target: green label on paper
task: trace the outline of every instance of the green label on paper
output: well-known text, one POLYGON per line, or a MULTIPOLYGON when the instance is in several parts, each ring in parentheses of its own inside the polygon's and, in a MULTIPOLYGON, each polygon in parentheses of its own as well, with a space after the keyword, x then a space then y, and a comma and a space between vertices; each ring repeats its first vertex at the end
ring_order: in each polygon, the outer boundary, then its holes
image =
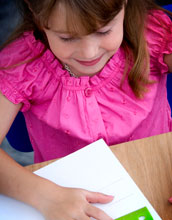
POLYGON ((153 220, 153 219, 150 213, 146 207, 142 208, 126 215, 117 219, 114 220, 153 220))

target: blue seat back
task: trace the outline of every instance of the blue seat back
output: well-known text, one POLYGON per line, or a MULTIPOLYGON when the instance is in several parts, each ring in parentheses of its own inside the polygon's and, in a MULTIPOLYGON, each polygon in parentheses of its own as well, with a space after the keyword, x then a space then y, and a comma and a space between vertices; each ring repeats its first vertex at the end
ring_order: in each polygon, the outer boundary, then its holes
MULTIPOLYGON (((168 74, 167 81, 167 97, 171 108, 172 110, 172 73, 170 74, 168 74)), ((162 7, 172 12, 172 4, 167 5, 164 6, 162 7)))
POLYGON ((16 117, 6 137, 11 146, 17 150, 23 152, 29 152, 33 151, 32 145, 31 145, 27 130, 24 117, 22 113, 23 112, 19 112, 16 117))

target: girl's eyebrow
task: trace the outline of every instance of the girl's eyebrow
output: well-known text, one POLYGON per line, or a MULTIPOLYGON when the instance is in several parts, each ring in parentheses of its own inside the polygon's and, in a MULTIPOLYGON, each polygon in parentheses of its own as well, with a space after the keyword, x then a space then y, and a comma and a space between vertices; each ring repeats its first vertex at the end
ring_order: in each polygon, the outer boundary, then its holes
MULTIPOLYGON (((51 30, 54 32, 60 34, 67 34, 72 35, 70 34, 74 35, 78 35, 75 33, 71 33, 67 31, 63 30, 51 30)), ((106 27, 102 27, 97 30, 98 31, 103 31, 105 29, 111 28, 111 26, 104 26, 106 27)))
POLYGON ((54 32, 62 34, 69 34, 69 32, 64 30, 51 30, 54 32))
POLYGON ((79 35, 77 33, 73 33, 66 30, 54 30, 52 29, 53 32, 59 34, 64 34, 69 35, 74 37, 79 35))
MULTIPOLYGON (((52 31, 58 34, 65 34, 74 36, 78 36, 77 35, 76 33, 72 33, 66 30, 61 30, 63 29, 56 30, 52 29, 52 31)), ((110 23, 113 21, 109 22, 106 26, 102 27, 100 27, 97 31, 97 32, 101 31, 99 32, 103 31, 107 31, 105 30, 108 29, 112 28, 113 24, 110 23)))

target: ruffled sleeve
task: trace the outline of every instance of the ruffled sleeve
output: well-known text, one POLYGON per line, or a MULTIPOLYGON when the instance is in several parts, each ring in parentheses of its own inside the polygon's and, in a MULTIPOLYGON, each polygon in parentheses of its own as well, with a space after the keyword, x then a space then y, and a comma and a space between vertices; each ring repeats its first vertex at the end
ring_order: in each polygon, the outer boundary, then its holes
POLYGON ((148 17, 147 24, 147 26, 146 37, 150 54, 152 72, 156 72, 157 74, 157 71, 163 74, 168 72, 168 67, 164 62, 164 55, 167 54, 171 54, 172 52, 172 22, 169 16, 162 11, 158 10, 152 10, 148 17))
POLYGON ((40 41, 36 41, 32 33, 28 32, 21 37, 9 45, 0 52, 0 90, 7 98, 9 100, 14 104, 23 103, 23 106, 21 110, 22 112, 29 110, 29 109, 36 99, 41 94, 45 94, 48 87, 52 81, 52 71, 51 73, 52 67, 56 68, 57 63, 52 55, 49 51, 44 50, 44 45, 40 41), (39 56, 43 51, 43 55, 39 56))

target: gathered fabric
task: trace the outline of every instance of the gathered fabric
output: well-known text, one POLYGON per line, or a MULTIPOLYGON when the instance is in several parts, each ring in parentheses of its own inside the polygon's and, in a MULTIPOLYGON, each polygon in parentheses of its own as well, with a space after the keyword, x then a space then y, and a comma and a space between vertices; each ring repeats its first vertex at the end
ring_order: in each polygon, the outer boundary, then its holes
POLYGON ((21 110, 24 114, 29 135, 34 151, 35 162, 40 162, 65 156, 101 138, 105 140, 108 146, 172 131, 172 125, 171 112, 167 98, 166 83, 168 67, 164 62, 164 54, 172 54, 172 26, 170 18, 163 12, 158 10, 154 10, 149 15, 147 21, 147 26, 145 31, 150 57, 150 70, 149 79, 156 82, 148 86, 148 91, 142 99, 136 98, 126 78, 121 89, 120 85, 123 75, 125 67, 125 51, 121 46, 118 50, 99 73, 91 77, 87 76, 83 76, 78 78, 71 77, 51 51, 45 47, 41 41, 35 39, 33 32, 26 32, 18 39, 13 42, 0 52, 0 66, 7 67, 6 69, 0 71, 0 90, 13 104, 23 103, 21 110), (30 63, 22 61, 33 59, 30 63), (22 65, 12 66, 19 63, 22 65))

